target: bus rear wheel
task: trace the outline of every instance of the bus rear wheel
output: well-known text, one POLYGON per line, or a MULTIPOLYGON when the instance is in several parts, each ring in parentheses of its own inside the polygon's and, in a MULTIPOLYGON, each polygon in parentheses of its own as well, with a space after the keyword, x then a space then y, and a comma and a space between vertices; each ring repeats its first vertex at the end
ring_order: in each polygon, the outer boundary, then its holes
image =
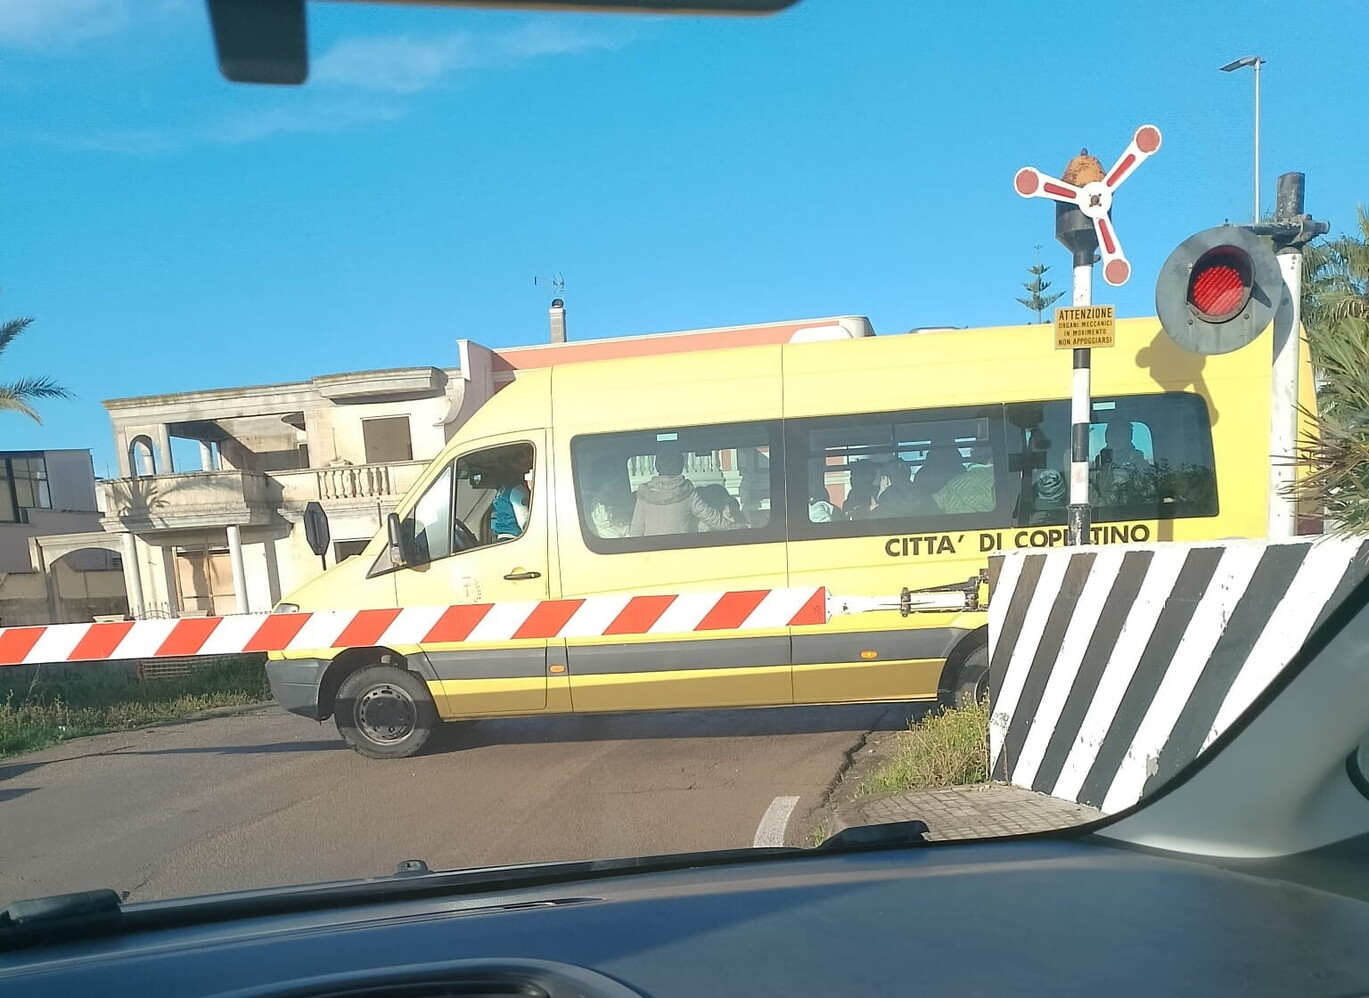
POLYGON ((987 646, 981 645, 969 654, 961 664, 953 686, 942 702, 948 708, 962 707, 971 704, 984 702, 989 694, 989 659, 987 646))
POLYGON ((364 756, 375 759, 398 759, 414 755, 423 747, 439 723, 436 709, 426 684, 414 674, 392 666, 377 665, 361 669, 346 678, 339 689, 335 709, 335 722, 340 734, 349 746, 364 756))

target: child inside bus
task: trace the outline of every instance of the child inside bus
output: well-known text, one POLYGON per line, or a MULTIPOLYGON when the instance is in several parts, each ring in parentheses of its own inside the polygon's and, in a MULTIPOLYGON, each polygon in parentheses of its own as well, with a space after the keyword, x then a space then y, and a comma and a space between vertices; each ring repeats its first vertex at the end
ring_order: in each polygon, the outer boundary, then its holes
POLYGON ((859 460, 848 465, 850 486, 846 499, 842 507, 842 512, 845 517, 852 520, 864 519, 871 516, 879 489, 880 479, 878 466, 871 460, 859 460))
POLYGON ((684 453, 678 447, 668 447, 658 451, 655 461, 655 475, 638 488, 635 510, 629 532, 634 537, 694 532, 700 523, 713 530, 729 529, 726 517, 699 497, 693 485, 684 475, 684 453))

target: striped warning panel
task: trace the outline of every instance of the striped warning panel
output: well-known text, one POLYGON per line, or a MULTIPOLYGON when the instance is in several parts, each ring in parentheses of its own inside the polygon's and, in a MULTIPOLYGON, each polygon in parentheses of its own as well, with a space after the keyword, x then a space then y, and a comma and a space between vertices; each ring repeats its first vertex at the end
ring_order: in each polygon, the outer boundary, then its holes
POLYGON ((313 651, 362 646, 399 646, 779 628, 827 623, 829 616, 826 588, 818 587, 644 596, 598 596, 589 598, 428 607, 352 610, 0 628, 0 666, 124 659, 142 659, 280 651, 313 651))
POLYGON ((1131 805, 1176 774, 1229 727, 1289 662, 1308 636, 1369 572, 1369 542, 1359 539, 1321 538, 1286 542, 1241 541, 1075 549, 1004 555, 998 569, 989 612, 991 706, 990 745, 996 779, 1113 813, 1131 805))

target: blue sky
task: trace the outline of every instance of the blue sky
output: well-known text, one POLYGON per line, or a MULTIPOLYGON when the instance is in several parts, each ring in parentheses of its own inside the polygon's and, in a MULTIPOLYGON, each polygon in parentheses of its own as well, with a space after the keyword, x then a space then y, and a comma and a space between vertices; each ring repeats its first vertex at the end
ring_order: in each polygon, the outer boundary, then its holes
POLYGON ((1113 217, 1135 270, 1128 286, 1095 293, 1127 315, 1153 314, 1153 278, 1170 249, 1197 228, 1248 217, 1251 199, 1251 75, 1217 73, 1218 65, 1250 52, 1264 55, 1262 168, 1269 196, 1278 172, 1307 172, 1309 210, 1342 228, 1369 194, 1363 96, 1369 87, 1361 45, 1369 15, 1356 3, 952 4, 903 0, 808 0, 772 19, 544 15, 335 3, 309 5, 313 77, 302 89, 229 85, 217 73, 203 4, 186 0, 0 0, 0 220, 0 315, 35 315, 34 328, 3 355, 0 378, 41 372, 58 376, 78 398, 44 405, 45 425, 0 415, 0 448, 91 447, 102 475, 113 458, 103 398, 287 380, 342 370, 456 362, 454 340, 464 336, 495 346, 544 341, 548 292, 533 276, 564 273, 573 339, 837 314, 867 314, 884 334, 924 325, 982 325, 1030 319, 1015 300, 1039 242, 1060 288, 1068 283, 1068 255, 1054 243, 1050 205, 1017 198, 1010 182, 1022 164, 1057 173, 1082 145, 1110 164, 1142 122, 1161 126, 1165 145, 1122 189, 1113 217))

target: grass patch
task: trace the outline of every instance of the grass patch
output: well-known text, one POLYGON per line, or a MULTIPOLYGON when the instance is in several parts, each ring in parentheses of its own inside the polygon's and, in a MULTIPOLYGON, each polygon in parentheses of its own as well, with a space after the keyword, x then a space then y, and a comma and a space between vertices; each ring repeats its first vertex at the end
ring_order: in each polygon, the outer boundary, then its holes
POLYGON ((893 757, 863 781, 857 791, 857 797, 916 789, 985 783, 989 775, 988 742, 989 708, 986 702, 941 710, 910 725, 909 731, 899 738, 893 757))
POLYGON ((0 677, 0 758, 47 747, 72 738, 111 731, 126 730, 154 722, 181 718, 214 708, 263 702, 270 699, 263 656, 237 656, 204 664, 185 676, 141 681, 130 670, 93 664, 55 669, 41 666, 28 675, 12 678, 0 677))

